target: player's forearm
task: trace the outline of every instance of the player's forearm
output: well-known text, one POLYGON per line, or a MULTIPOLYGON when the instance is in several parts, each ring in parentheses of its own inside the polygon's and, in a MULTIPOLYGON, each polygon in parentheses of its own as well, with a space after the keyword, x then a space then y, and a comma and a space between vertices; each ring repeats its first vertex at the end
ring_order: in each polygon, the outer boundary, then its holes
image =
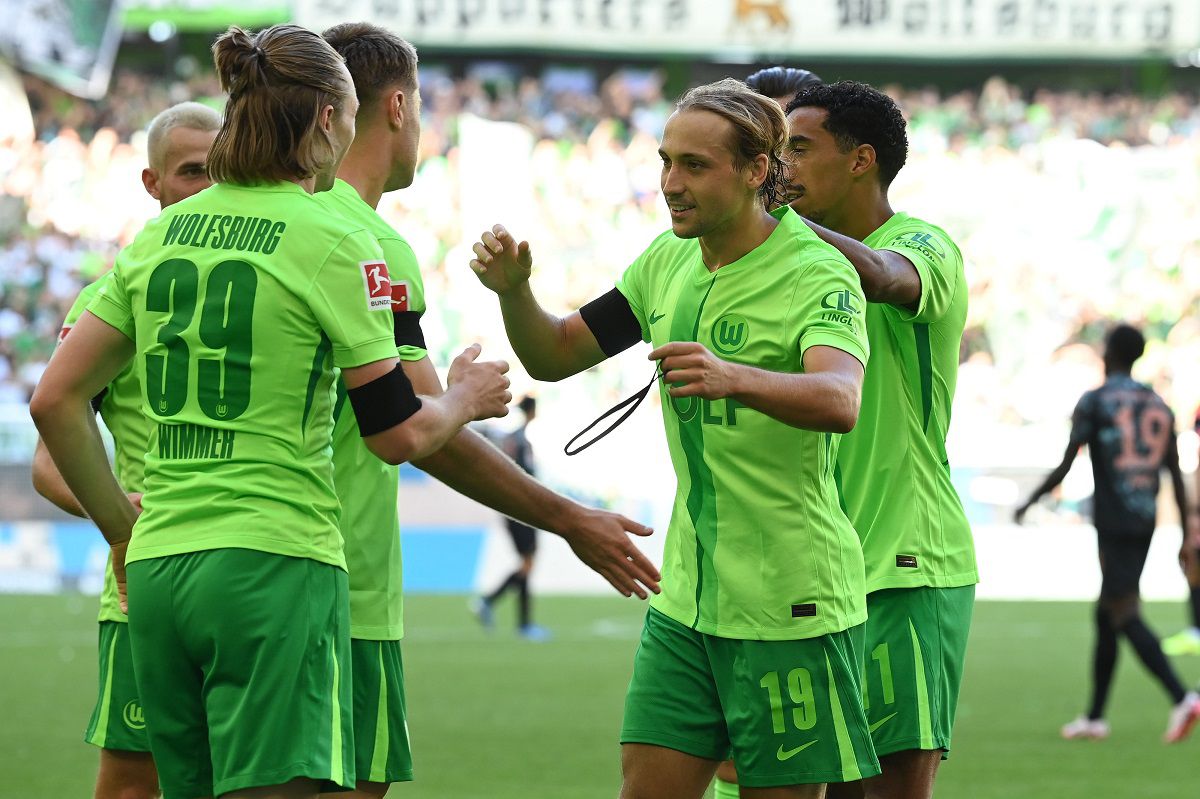
POLYGON ((878 251, 857 240, 831 230, 806 219, 807 224, 822 240, 834 247, 849 260, 859 276, 865 297, 869 302, 893 304, 903 306, 919 302, 921 287, 919 278, 914 267, 898 254, 878 251))
POLYGON ((458 434, 463 431, 465 425, 476 417, 474 399, 460 386, 452 386, 439 396, 421 396, 421 409, 404 423, 407 440, 407 448, 398 462, 423 459, 441 450, 458 434))
POLYGON ((39 438, 35 451, 32 468, 32 482, 37 493, 65 512, 80 517, 86 517, 86 514, 73 494, 55 465, 42 440, 39 438))
POLYGON ((565 522, 575 504, 546 487, 523 470, 510 458, 477 433, 469 429, 464 429, 444 447, 415 465, 460 493, 504 515, 534 527, 552 532, 559 532, 565 528, 565 522))
POLYGON ((582 370, 574 361, 567 345, 563 319, 547 312, 540 306, 527 282, 499 296, 501 310, 506 332, 515 353, 530 376, 539 381, 554 382, 573 375, 582 370))
POLYGON ((731 396, 746 406, 764 413, 777 420, 794 427, 821 432, 848 433, 857 422, 861 401, 861 383, 846 375, 832 372, 805 374, 778 373, 747 366, 738 366, 731 396))
POLYGON ((128 541, 138 513, 113 474, 87 397, 50 397, 36 395, 29 408, 44 442, 69 490, 110 544, 128 541))

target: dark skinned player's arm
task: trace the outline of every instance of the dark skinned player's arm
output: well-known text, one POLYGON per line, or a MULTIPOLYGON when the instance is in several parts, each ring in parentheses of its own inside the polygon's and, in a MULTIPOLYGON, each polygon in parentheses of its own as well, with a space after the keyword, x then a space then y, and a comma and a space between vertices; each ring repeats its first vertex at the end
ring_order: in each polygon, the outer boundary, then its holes
POLYGON ((1068 473, 1081 448, 1083 443, 1072 438, 1065 451, 1061 462, 1031 494, 1026 501, 1015 511, 1015 519, 1018 523, 1022 522, 1026 511, 1043 496, 1051 491, 1061 483, 1068 473))
POLYGON ((839 250, 852 264, 859 276, 865 297, 870 302, 890 304, 914 311, 920 301, 922 287, 920 277, 916 268, 909 259, 898 253, 890 250, 876 250, 855 239, 836 232, 805 219, 810 228, 824 241, 839 250))
POLYGON ((1179 515, 1182 532, 1186 543, 1188 530, 1188 502, 1187 493, 1179 460, 1178 446, 1177 439, 1172 430, 1168 433, 1167 448, 1165 452, 1163 465, 1169 472, 1179 515))

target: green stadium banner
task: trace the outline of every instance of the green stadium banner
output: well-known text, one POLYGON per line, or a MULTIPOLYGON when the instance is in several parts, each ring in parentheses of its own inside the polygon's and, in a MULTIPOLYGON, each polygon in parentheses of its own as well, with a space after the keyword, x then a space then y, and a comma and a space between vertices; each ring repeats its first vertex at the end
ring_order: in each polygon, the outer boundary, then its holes
POLYGON ((119 9, 116 0, 0 0, 0 18, 5 22, 0 28, 0 53, 24 70, 41 76, 75 95, 96 99, 106 91, 121 34, 119 9))
POLYGON ((234 2, 227 0, 126 0, 123 5, 123 23, 128 30, 146 30, 158 22, 165 22, 184 32, 212 32, 224 30, 231 25, 238 25, 251 29, 256 29, 288 21, 292 16, 289 2, 285 0, 241 0, 234 2))
POLYGON ((698 55, 709 58, 749 59, 758 56, 885 58, 924 60, 978 58, 1077 58, 1090 59, 1175 57, 1200 46, 1200 0, 294 0, 295 21, 317 30, 342 21, 367 20, 389 27, 420 46, 460 49, 698 55))

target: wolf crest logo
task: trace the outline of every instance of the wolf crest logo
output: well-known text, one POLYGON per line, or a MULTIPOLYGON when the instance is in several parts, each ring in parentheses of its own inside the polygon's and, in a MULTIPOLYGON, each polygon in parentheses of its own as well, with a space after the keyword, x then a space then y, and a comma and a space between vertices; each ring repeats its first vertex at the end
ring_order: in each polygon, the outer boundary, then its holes
POLYGON ((733 26, 745 28, 750 26, 756 19, 761 18, 766 22, 770 31, 775 32, 786 32, 792 29, 791 21, 787 12, 785 0, 735 0, 733 15, 733 26))

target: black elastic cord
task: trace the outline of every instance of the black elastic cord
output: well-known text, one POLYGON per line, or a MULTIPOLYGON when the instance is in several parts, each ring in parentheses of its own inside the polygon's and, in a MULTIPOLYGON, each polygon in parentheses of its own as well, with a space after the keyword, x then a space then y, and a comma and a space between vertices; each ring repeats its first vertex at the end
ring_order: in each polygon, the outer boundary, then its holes
POLYGON ((599 441, 610 433, 627 420, 644 400, 655 383, 663 376, 656 365, 654 378, 644 388, 610 408, 572 438, 564 447, 565 454, 569 456, 576 455, 599 441), (624 413, 606 429, 594 438, 573 450, 571 448, 573 444, 606 419, 625 408, 624 413))

